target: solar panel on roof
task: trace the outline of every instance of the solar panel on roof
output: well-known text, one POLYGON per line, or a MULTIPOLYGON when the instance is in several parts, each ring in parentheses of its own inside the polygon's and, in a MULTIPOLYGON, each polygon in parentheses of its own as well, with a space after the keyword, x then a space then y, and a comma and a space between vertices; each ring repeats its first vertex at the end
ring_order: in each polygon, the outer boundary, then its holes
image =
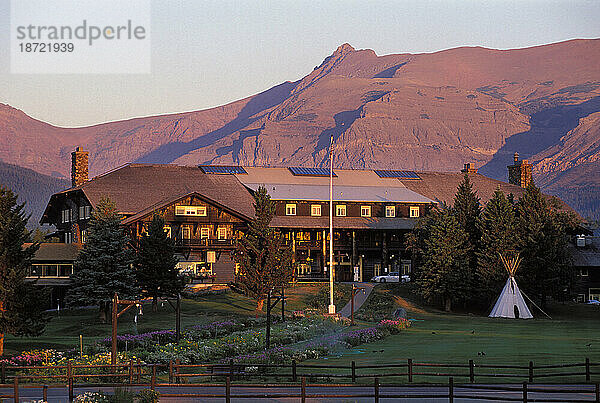
MULTIPOLYGON (((325 176, 330 176, 330 168, 316 168, 294 167, 288 167, 291 173, 296 176, 316 176, 320 177, 325 176)), ((332 176, 337 177, 334 171, 332 176)))
POLYGON ((228 166, 206 165, 199 165, 199 167, 204 173, 209 174, 247 174, 244 168, 239 166, 228 166))
POLYGON ((395 178, 407 180, 417 180, 421 179, 418 174, 413 171, 408 171, 388 170, 373 170, 377 175, 382 178, 395 178))

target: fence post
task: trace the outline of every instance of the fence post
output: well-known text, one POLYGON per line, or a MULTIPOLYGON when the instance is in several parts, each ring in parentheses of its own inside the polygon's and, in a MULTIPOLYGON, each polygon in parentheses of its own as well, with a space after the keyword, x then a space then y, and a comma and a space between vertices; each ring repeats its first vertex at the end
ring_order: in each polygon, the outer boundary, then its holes
POLYGON ((586 358, 585 361, 586 378, 586 382, 590 382, 591 377, 590 370, 590 362, 589 358, 586 358))
POLYGON ((453 377, 449 377, 448 389, 449 391, 448 395, 449 399, 449 403, 453 403, 454 401, 454 392, 453 377))
POLYGON ((523 403, 527 403, 528 401, 527 383, 528 382, 523 382, 523 393, 522 397, 523 399, 523 403))
POLYGON ((374 401, 375 403, 379 403, 379 380, 376 376, 374 379, 374 401))
POLYGON ((180 377, 178 376, 180 372, 180 368, 179 367, 181 363, 180 358, 176 359, 175 376, 175 383, 178 384, 180 383, 180 377))
POLYGON ((173 384, 173 360, 170 360, 169 363, 169 383, 172 384, 173 384))
POLYGON ((297 381, 297 374, 296 361, 294 360, 292 360, 292 381, 295 382, 297 381))
POLYGON ((351 364, 351 373, 352 383, 355 383, 356 381, 356 370, 355 361, 352 361, 351 364))
POLYGON ((141 383, 141 361, 139 357, 137 360, 137 382, 138 384, 141 383))
POLYGON ((469 361, 469 373, 470 383, 474 383, 474 362, 471 358, 469 361))
POLYGON ((529 364, 529 382, 532 383, 533 383, 534 376, 533 369, 534 371, 534 366, 533 361, 530 361, 529 364))
POLYGON ((230 359, 229 364, 229 375, 232 380, 233 378, 233 359, 230 359))
POLYGON ((153 391, 155 390, 156 382, 156 366, 154 365, 152 365, 152 369, 151 386, 151 390, 153 391))
POLYGON ((134 360, 130 359, 129 366, 129 384, 133 384, 133 361, 134 360))
POLYGON ((45 402, 49 401, 48 400, 48 385, 43 385, 43 393, 42 400, 45 402))
POLYGON ((68 387, 69 397, 69 401, 72 401, 74 397, 73 388, 73 380, 72 376, 73 374, 72 365, 70 361, 67 364, 67 377, 68 387))
POLYGON ((4 362, 2 362, 1 373, 1 383, 4 384, 6 383, 6 363, 4 362))
POLYGON ((600 384, 598 383, 596 383, 595 386, 595 401, 596 403, 600 403, 600 384))
POLYGON ((231 382, 229 375, 226 379, 226 403, 230 403, 231 399, 231 386, 230 382, 231 382))
POLYGON ((408 382, 411 383, 413 382, 413 360, 409 358, 408 361, 408 382))
POLYGON ((301 403, 305 403, 306 401, 306 378, 304 377, 302 377, 301 382, 301 403))
POLYGON ((14 402, 17 403, 19 402, 19 393, 18 386, 19 388, 18 381, 18 376, 15 375, 14 379, 13 388, 14 402))

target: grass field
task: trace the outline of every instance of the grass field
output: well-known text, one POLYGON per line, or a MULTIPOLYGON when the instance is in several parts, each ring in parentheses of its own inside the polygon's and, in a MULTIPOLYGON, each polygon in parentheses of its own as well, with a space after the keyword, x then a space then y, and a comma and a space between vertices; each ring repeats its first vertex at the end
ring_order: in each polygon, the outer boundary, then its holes
MULTIPOLYGON (((420 306, 413 301, 407 288, 390 289, 395 285, 377 286, 370 300, 377 304, 366 305, 364 309, 383 309, 392 310, 398 306, 396 296, 402 297, 414 324, 411 328, 379 342, 359 346, 352 349, 337 348, 335 355, 317 362, 323 363, 349 365, 353 361, 360 365, 406 362, 407 357, 417 362, 466 363, 472 358, 476 363, 513 364, 525 365, 531 360, 538 364, 581 362, 588 356, 593 362, 600 362, 600 307, 577 304, 554 304, 548 311, 554 319, 545 319, 535 310, 536 319, 530 320, 516 320, 496 319, 466 314, 450 314, 420 306)), ((50 322, 44 335, 38 338, 17 338, 7 335, 5 347, 8 354, 34 348, 47 348, 66 349, 78 347, 79 334, 83 334, 85 344, 110 336, 110 325, 98 323, 96 310, 78 310, 68 312, 64 311, 50 322)), ((255 302, 237 293, 228 293, 199 296, 182 301, 182 328, 234 317, 256 315, 255 302)), ((152 313, 150 303, 144 305, 144 314, 139 318, 137 332, 174 328, 175 315, 169 305, 159 306, 158 313, 152 313)), ((310 298, 323 293, 322 288, 327 285, 306 285, 289 288, 287 292, 287 311, 309 308, 310 298)), ((135 333, 133 312, 129 312, 119 319, 119 333, 135 333)), ((361 326, 371 326, 373 323, 362 322, 361 326)), ((337 300, 338 307, 344 304, 337 300)))
MULTIPOLYGON (((79 335, 83 335, 84 344, 92 343, 96 340, 111 337, 111 325, 99 323, 97 309, 79 309, 77 310, 62 310, 60 314, 52 313, 53 317, 47 326, 44 334, 36 338, 23 338, 7 335, 5 341, 5 354, 12 354, 18 353, 24 350, 48 348, 63 350, 74 348, 79 348, 79 335)), ((219 294, 200 294, 191 299, 182 299, 182 329, 196 325, 242 316, 255 316, 256 301, 234 292, 228 292, 219 294)), ((149 302, 143 305, 143 315, 138 316, 137 330, 134 321, 135 309, 131 309, 118 319, 118 334, 136 333, 175 328, 175 313, 168 303, 159 303, 158 312, 153 313, 149 302)), ((309 308, 310 299, 327 288, 327 284, 300 284, 286 290, 286 312, 309 308)), ((279 315, 281 307, 277 304, 274 315, 279 315)))
MULTIPOLYGON (((413 326, 409 329, 378 342, 343 351, 340 356, 328 358, 327 362, 331 364, 349 365, 354 360, 359 365, 405 362, 409 358, 419 362, 456 363, 467 363, 470 358, 476 363, 513 364, 525 365, 531 360, 539 364, 583 362, 587 356, 594 362, 600 362, 600 307, 577 304, 556 304, 550 307, 548 312, 554 319, 542 318, 539 312, 534 311, 535 319, 527 320, 496 319, 466 314, 450 314, 417 306, 412 311, 408 293, 400 291, 395 294, 404 296, 404 301, 408 302, 408 317, 413 319, 413 326)), ((375 291, 380 294, 392 294, 384 287, 378 286, 375 291)))

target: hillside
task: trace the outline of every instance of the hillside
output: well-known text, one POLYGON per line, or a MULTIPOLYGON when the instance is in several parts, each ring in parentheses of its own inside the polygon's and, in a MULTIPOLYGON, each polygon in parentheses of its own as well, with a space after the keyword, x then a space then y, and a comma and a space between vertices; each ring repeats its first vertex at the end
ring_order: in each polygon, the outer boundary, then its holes
POLYGON ((283 83, 259 94, 219 107, 201 111, 133 119, 74 129, 58 128, 35 120, 8 106, 0 106, 0 160, 24 166, 45 174, 67 177, 70 165, 69 152, 79 144, 90 150, 90 173, 94 175, 131 161, 189 164, 299 165, 318 166, 327 164, 327 149, 331 134, 335 140, 335 165, 347 168, 383 167, 404 169, 456 171, 466 162, 475 162, 481 173, 506 181, 506 165, 510 164, 515 151, 535 162, 536 180, 549 192, 567 197, 584 216, 598 215, 595 204, 600 186, 600 172, 592 167, 598 153, 596 137, 584 133, 598 133, 600 121, 595 114, 600 111, 600 39, 570 41, 528 48, 502 51, 477 47, 464 47, 426 54, 401 54, 378 56, 371 50, 356 50, 348 44, 342 45, 310 73, 299 81, 283 83), (571 180, 585 169, 585 187, 581 180, 571 180))
POLYGON ((40 174, 32 170, 13 165, 0 162, 0 184, 10 189, 19 196, 18 203, 26 202, 26 211, 31 214, 31 218, 29 222, 29 227, 33 228, 37 226, 48 201, 51 195, 70 186, 69 181, 40 174))

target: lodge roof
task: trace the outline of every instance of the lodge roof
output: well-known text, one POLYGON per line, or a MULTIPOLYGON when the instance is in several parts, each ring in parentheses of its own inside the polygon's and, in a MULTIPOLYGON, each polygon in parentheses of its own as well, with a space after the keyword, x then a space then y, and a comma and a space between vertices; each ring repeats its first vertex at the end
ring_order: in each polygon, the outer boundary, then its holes
POLYGON ((217 203, 246 217, 254 216, 253 198, 243 185, 232 175, 219 175, 205 174, 196 167, 160 164, 129 164, 99 176, 78 186, 53 195, 42 219, 42 223, 46 222, 49 208, 54 198, 63 196, 71 192, 83 192, 90 203, 94 206, 104 197, 108 197, 116 203, 117 210, 124 215, 134 215, 163 201, 175 198, 182 195, 196 192, 217 203))
POLYGON ((571 244, 571 249, 573 261, 573 265, 577 267, 596 267, 600 268, 600 239, 597 237, 587 237, 591 240, 591 244, 587 245, 584 247, 577 247, 571 244))
MULTIPOLYGON (((69 244, 65 243, 41 243, 32 260, 35 262, 51 262, 74 261, 82 247, 82 245, 78 243, 73 243, 69 244)), ((26 243, 22 246, 25 248, 31 246, 31 243, 26 243)))
MULTIPOLYGON (((460 183, 464 177, 464 173, 456 172, 417 172, 421 180, 403 181, 404 185, 411 190, 433 200, 449 205, 453 205, 454 197, 460 183)), ((507 195, 512 193, 516 199, 520 198, 524 193, 525 189, 519 186, 493 179, 477 173, 478 174, 469 174, 469 178, 477 195, 480 199, 481 203, 485 204, 492 198, 494 193, 498 188, 507 195)))

